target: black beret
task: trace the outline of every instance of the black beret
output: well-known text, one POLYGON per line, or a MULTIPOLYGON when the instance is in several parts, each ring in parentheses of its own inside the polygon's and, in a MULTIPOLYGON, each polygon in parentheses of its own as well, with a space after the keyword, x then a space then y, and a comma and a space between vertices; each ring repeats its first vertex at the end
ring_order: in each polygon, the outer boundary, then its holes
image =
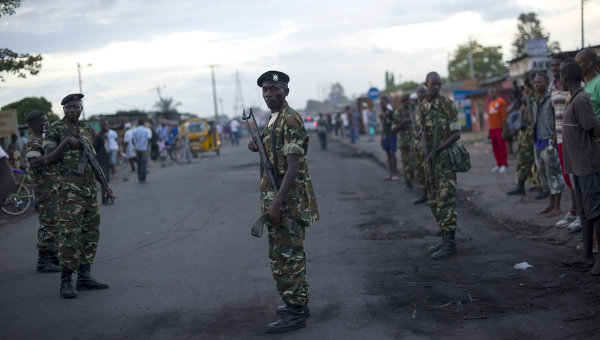
POLYGON ((83 94, 78 93, 76 94, 70 94, 63 98, 61 102, 61 105, 65 105, 67 103, 71 101, 81 100, 84 96, 83 94))
POLYGON ((282 72, 278 71, 268 71, 264 73, 257 79, 257 83, 259 87, 262 87, 263 83, 267 82, 267 83, 271 82, 278 83, 286 85, 288 85, 290 79, 288 75, 282 72))
POLYGON ((27 114, 25 118, 27 122, 32 121, 41 117, 45 115, 46 114, 44 111, 38 110, 33 110, 27 114))

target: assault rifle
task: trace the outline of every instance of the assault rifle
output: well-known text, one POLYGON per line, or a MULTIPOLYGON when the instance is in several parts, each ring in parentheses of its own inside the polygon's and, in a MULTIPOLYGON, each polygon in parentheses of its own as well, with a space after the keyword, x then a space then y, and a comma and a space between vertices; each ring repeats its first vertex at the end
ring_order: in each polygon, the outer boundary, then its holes
POLYGON ((249 111, 249 115, 246 115, 245 110, 243 110, 242 120, 246 121, 248 128, 254 142, 258 148, 261 164, 263 169, 266 173, 269 184, 274 188, 275 194, 277 194, 278 188, 277 183, 275 179, 275 173, 272 165, 267 154, 262 138, 262 134, 259 130, 258 125, 251 109, 249 111), (252 117, 254 124, 255 128, 253 130, 249 121, 252 117))
MULTIPOLYGON (((97 160, 95 155, 92 150, 87 140, 80 135, 77 135, 76 138, 78 138, 83 148, 84 154, 82 159, 78 165, 77 173, 83 174, 85 170, 85 166, 89 162, 94 172, 95 176, 100 182, 103 188, 105 193, 109 193, 111 191, 109 187, 108 182, 104 173, 97 160)), ((116 196, 112 195, 108 197, 113 202, 116 196)))

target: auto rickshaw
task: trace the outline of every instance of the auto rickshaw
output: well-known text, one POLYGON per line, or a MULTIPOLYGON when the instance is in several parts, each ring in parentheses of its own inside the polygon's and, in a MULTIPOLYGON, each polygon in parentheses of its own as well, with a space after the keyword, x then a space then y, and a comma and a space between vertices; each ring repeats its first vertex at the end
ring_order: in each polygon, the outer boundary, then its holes
POLYGON ((197 157, 201 153, 215 151, 218 156, 220 153, 221 141, 221 137, 215 127, 215 121, 201 118, 187 119, 183 124, 188 133, 190 151, 193 157, 197 157))

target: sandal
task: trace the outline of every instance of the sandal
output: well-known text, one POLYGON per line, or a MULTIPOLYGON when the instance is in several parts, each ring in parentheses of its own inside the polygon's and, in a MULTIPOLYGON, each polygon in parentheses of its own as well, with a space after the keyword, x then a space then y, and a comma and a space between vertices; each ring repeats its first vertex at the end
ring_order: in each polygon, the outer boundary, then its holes
POLYGON ((392 181, 396 181, 399 180, 399 177, 395 176, 391 176, 390 180, 392 181))
POLYGON ((538 213, 538 215, 542 215, 547 214, 552 211, 552 208, 545 208, 541 210, 538 213))
POLYGON ((561 210, 554 210, 552 211, 547 214, 547 217, 554 217, 559 215, 563 213, 563 211, 561 210))

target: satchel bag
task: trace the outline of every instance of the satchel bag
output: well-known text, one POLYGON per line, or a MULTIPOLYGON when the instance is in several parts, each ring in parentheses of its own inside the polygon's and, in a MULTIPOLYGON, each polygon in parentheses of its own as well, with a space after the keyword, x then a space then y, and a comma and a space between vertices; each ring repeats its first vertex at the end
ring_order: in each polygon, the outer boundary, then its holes
POLYGON ((455 172, 468 172, 471 168, 471 164, 469 152, 467 150, 460 142, 456 142, 449 147, 449 154, 451 161, 452 167, 455 172))

